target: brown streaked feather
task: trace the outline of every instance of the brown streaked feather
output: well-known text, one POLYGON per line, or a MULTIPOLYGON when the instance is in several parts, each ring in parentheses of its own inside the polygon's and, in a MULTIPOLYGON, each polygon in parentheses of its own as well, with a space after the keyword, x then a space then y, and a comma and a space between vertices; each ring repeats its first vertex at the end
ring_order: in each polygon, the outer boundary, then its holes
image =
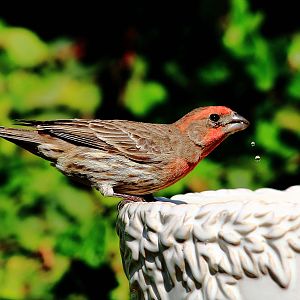
POLYGON ((142 155, 165 154, 169 153, 171 151, 170 142, 168 135, 168 129, 166 125, 158 124, 151 124, 151 125, 143 123, 125 122, 117 120, 115 121, 92 121, 89 126, 95 133, 98 138, 119 151, 125 153, 129 156, 134 155, 134 156, 142 155))
POLYGON ((38 143, 41 141, 40 140, 36 131, 32 130, 28 130, 9 128, 5 128, 1 126, 0 129, 0 137, 13 142, 16 143, 19 141, 19 143, 17 144, 24 143, 38 143))
POLYGON ((40 121, 19 121, 19 124, 26 126, 35 126, 39 132, 47 133, 51 135, 72 143, 113 153, 118 153, 137 161, 154 161, 158 159, 157 154, 169 154, 172 150, 169 135, 169 125, 159 124, 151 124, 151 131, 149 131, 149 124, 129 121, 117 120, 95 120, 74 119, 70 120, 40 121))
POLYGON ((24 130, 0 127, 0 136, 17 144, 37 155, 51 161, 56 168, 66 175, 98 189, 103 194, 107 196, 134 195, 143 195, 157 191, 174 183, 189 172, 222 141, 231 134, 244 129, 249 125, 248 121, 226 107, 216 105, 216 107, 197 108, 173 124, 155 124, 116 120, 87 120, 81 119, 42 121, 20 121, 21 125, 33 127, 33 130, 24 130), (212 118, 212 114, 217 114, 219 119, 212 118))
POLYGON ((33 153, 38 155, 38 147, 41 143, 41 140, 36 130, 27 130, 10 128, 6 128, 0 127, 0 137, 5 139, 33 153))

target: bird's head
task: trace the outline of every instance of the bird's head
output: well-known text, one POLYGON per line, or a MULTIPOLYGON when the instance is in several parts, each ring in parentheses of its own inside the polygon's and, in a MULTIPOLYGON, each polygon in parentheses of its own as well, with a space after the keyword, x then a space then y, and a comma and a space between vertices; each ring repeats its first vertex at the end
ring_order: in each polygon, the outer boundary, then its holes
POLYGON ((229 108, 222 106, 210 106, 206 107, 202 107, 195 109, 177 121, 175 125, 181 132, 187 134, 191 141, 202 148, 203 152, 201 156, 203 157, 207 155, 227 137, 231 134, 246 129, 250 123, 244 118, 229 108))

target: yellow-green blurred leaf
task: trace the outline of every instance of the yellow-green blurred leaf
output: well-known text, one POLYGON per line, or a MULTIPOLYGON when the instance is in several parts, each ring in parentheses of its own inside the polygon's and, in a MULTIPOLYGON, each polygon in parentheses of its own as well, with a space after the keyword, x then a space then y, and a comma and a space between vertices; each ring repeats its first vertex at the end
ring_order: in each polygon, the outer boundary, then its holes
POLYGON ((227 177, 230 187, 235 188, 248 187, 252 185, 253 177, 253 173, 252 173, 248 170, 247 170, 240 168, 235 167, 230 169, 227 177))
POLYGON ((132 69, 132 77, 137 78, 143 78, 147 73, 148 69, 148 65, 146 61, 142 57, 138 56, 136 58, 135 56, 134 63, 132 69))
POLYGON ((48 47, 37 35, 30 31, 24 28, 7 28, 0 31, 0 45, 6 52, 9 58, 13 64, 22 67, 34 67, 44 62, 48 59, 48 47))
MULTIPOLYGON (((10 96, 8 94, 0 92, 0 121, 2 126, 9 124, 9 115, 12 109, 12 105, 10 96)), ((0 75, 1 77, 1 73, 0 75)))
POLYGON ((35 260, 26 258, 22 256, 11 256, 6 262, 4 268, 4 272, 0 275, 2 278, 0 277, 0 297, 3 299, 28 299, 30 292, 32 281, 37 271, 40 266, 35 260))
POLYGON ((48 74, 44 77, 31 73, 23 71, 15 72, 10 75, 7 82, 13 98, 15 109, 22 113, 36 108, 52 108, 55 106, 65 106, 80 111, 84 114, 90 114, 100 105, 101 95, 100 89, 93 84, 85 81, 76 80, 65 74, 54 73, 48 74))
POLYGON ((298 33, 294 35, 289 46, 287 50, 288 52, 288 62, 292 69, 300 71, 300 34, 298 33))
POLYGON ((45 222, 40 218, 32 216, 24 219, 20 219, 20 220, 17 232, 18 236, 18 240, 22 246, 23 247, 28 250, 35 251, 37 250, 44 236, 45 230, 45 222))
POLYGON ((69 262, 64 256, 54 256, 53 264, 49 270, 43 270, 41 264, 38 260, 17 255, 10 257, 2 268, 0 274, 0 295, 1 299, 48 299, 47 292, 49 292, 54 283, 58 281, 66 271, 69 266, 69 262))
POLYGON ((99 87, 92 83, 76 80, 69 80, 64 86, 63 85, 58 98, 58 104, 65 105, 81 111, 83 115, 84 114, 90 114, 100 105, 101 97, 101 91, 99 87))
POLYGON ((66 185, 62 187, 57 192, 59 197, 58 199, 61 206, 65 211, 67 213, 75 219, 81 222, 89 222, 89 218, 94 211, 94 207, 90 194, 86 192, 81 190, 77 190, 70 186, 66 185))
POLYGON ((277 111, 275 115, 275 122, 280 125, 281 128, 287 129, 292 131, 298 134, 300 134, 300 111, 292 107, 287 107, 285 108, 277 111))
POLYGON ((199 179, 203 181, 203 186, 202 190, 213 189, 217 189, 222 187, 221 183, 220 182, 220 175, 221 177, 223 171, 222 169, 222 165, 219 164, 213 161, 208 158, 205 158, 205 159, 201 161, 199 165, 194 170, 199 178, 199 179))
POLYGON ((158 82, 150 81, 145 82, 138 79, 132 79, 128 81, 124 96, 124 104, 127 109, 131 111, 134 115, 142 116, 149 112, 153 107, 165 101, 167 96, 167 92, 165 88, 160 84, 158 82))

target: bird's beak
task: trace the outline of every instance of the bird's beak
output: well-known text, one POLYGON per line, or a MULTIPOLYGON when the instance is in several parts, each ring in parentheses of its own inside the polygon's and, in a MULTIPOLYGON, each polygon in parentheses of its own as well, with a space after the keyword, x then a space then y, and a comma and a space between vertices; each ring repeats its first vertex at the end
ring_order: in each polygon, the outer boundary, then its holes
POLYGON ((250 122, 246 119, 235 112, 233 112, 227 121, 224 127, 224 131, 229 134, 230 134, 246 129, 250 124, 250 122))

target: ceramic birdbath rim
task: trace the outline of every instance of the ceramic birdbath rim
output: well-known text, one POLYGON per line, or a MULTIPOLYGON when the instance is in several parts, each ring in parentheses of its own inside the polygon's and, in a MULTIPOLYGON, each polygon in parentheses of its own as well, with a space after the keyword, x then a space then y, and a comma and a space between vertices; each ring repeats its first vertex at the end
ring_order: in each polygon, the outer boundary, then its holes
POLYGON ((129 280, 132 299, 273 299, 297 299, 300 282, 300 242, 300 186, 294 186, 282 191, 268 188, 264 188, 253 191, 246 189, 226 189, 174 196, 170 199, 158 198, 156 202, 144 203, 127 203, 119 212, 117 224, 124 270, 129 280))

